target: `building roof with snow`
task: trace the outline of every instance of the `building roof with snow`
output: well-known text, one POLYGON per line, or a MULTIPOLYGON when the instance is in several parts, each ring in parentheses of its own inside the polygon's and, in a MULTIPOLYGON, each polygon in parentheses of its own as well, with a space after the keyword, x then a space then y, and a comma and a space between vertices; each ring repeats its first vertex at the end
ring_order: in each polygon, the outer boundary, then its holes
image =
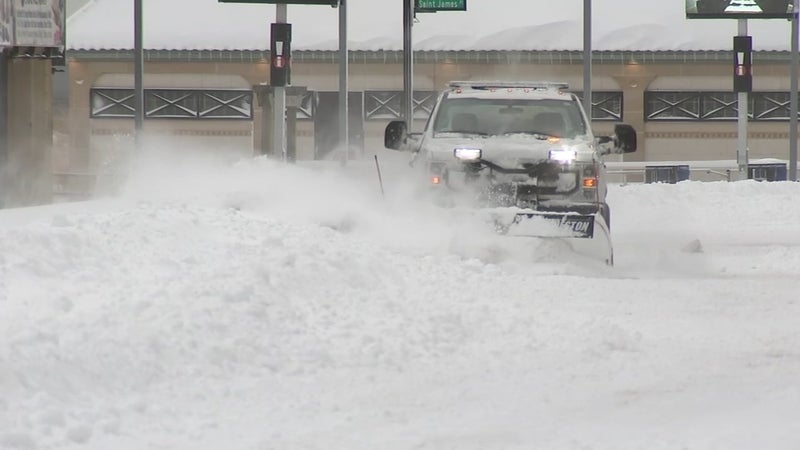
MULTIPOLYGON (((583 49, 583 2, 579 0, 560 2, 525 0, 470 0, 466 12, 419 13, 414 28, 414 46, 417 51, 574 51, 583 49)), ((731 50, 733 37, 737 32, 737 19, 685 19, 685 3, 680 0, 593 0, 593 49, 597 51, 706 51, 731 50)), ((215 0, 144 0, 144 47, 149 50, 267 50, 269 45, 269 24, 275 21, 276 5, 220 3, 215 0)), ((129 50, 133 48, 133 3, 129 0, 91 0, 68 19, 67 46, 69 50, 129 50)), ((354 51, 394 51, 402 49, 402 0, 348 0, 349 47, 354 51)), ((330 51, 338 49, 338 9, 326 6, 288 5, 288 21, 293 24, 293 50, 330 51)), ((790 23, 786 19, 748 20, 756 51, 790 51, 790 23)))

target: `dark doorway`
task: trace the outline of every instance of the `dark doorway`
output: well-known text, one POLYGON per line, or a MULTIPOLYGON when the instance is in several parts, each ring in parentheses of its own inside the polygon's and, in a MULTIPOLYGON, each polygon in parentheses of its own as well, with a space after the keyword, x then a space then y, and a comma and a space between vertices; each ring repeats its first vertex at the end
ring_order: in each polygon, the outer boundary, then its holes
MULTIPOLYGON (((338 144, 339 140, 339 128, 338 113, 339 103, 338 92, 317 92, 316 105, 314 116, 314 150, 315 159, 331 159, 335 157, 333 152, 338 144)), ((363 157, 364 147, 363 92, 350 92, 348 96, 349 108, 349 129, 350 159, 357 159, 363 157)))

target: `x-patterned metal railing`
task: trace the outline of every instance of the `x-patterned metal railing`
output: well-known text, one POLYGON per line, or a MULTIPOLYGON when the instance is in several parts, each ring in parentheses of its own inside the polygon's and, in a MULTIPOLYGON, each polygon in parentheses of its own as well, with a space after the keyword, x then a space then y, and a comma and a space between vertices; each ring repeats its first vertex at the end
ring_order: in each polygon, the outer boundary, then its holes
MULTIPOLYGON (((145 89, 145 119, 166 119, 170 118, 191 119, 244 119, 251 120, 253 116, 253 92, 249 90, 236 90, 168 89, 145 89)), ((92 88, 91 93, 91 118, 133 118, 135 113, 134 102, 134 90, 121 88, 92 88)))

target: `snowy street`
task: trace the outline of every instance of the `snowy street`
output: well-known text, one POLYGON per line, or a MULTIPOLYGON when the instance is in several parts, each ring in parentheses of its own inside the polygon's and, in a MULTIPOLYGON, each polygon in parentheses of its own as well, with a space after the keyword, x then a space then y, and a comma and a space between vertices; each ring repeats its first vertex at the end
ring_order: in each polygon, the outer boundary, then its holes
POLYGON ((213 164, 151 164, 138 168, 118 196, 95 201, 0 211, 0 449, 293 449, 644 449, 786 450, 800 448, 800 302, 800 183, 724 182, 610 186, 616 266, 611 268, 571 252, 564 242, 500 237, 472 223, 451 221, 444 213, 411 199, 398 169, 387 168, 385 200, 373 175, 343 177, 338 170, 287 166, 260 159, 225 167, 213 164))

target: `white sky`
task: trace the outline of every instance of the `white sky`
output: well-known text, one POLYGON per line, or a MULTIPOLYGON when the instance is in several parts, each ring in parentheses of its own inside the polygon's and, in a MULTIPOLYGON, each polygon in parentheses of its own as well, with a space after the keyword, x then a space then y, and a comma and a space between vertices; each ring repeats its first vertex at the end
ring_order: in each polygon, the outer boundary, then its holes
POLYGON ((5 449, 399 449, 755 449, 785 450, 800 448, 800 356, 799 349, 800 184, 792 183, 725 182, 611 186, 610 197, 617 266, 611 269, 573 253, 560 241, 516 240, 495 236, 463 218, 454 219, 410 199, 403 181, 405 167, 383 163, 386 198, 381 199, 371 160, 346 171, 286 167, 265 161, 245 161, 235 165, 167 160, 161 155, 139 163, 119 195, 102 201, 0 211, 0 448, 5 449))
MULTIPOLYGON (((414 33, 416 50, 580 50, 582 46, 582 0, 569 0, 557 3, 513 0, 469 0, 467 12, 443 12, 432 14, 419 14, 414 33)), ((737 27, 736 20, 686 20, 683 0, 593 0, 593 45, 596 50, 730 50, 737 27)), ((152 49, 264 49, 268 47, 268 29, 275 16, 275 5, 264 5, 219 3, 215 0, 158 0, 145 3, 145 47, 152 49)), ((108 49, 133 47, 132 3, 128 0, 93 0, 86 9, 72 16, 68 24, 68 47, 72 49, 108 49)), ((349 26, 351 50, 402 50, 402 3, 398 0, 350 0, 349 26)), ((338 48, 338 10, 327 6, 295 6, 289 6, 289 21, 294 24, 293 49, 333 50, 338 48)), ((754 37, 754 48, 758 50, 790 50, 790 26, 786 20, 750 20, 750 32, 754 37)))

